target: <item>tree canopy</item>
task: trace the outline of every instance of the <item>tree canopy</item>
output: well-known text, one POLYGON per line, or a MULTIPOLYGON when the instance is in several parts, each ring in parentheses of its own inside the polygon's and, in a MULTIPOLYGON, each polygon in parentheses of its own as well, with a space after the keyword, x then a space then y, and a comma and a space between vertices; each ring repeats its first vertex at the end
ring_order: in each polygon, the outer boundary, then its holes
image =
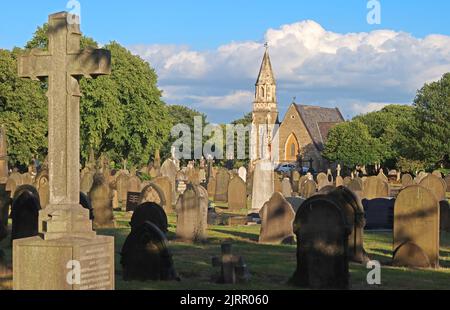
MULTIPOLYGON (((80 103, 80 138, 82 160, 86 161, 91 147, 97 156, 104 154, 116 162, 126 159, 134 165, 146 164, 156 149, 160 149, 168 140, 172 120, 165 104, 161 99, 162 92, 157 88, 157 75, 147 62, 136 56, 116 42, 112 42, 102 47, 111 51, 112 59, 112 72, 110 76, 103 76, 96 79, 82 79, 80 85, 83 96, 80 103)), ((20 79, 17 75, 17 65, 16 58, 21 49, 16 49, 12 52, 1 50, 0 57, 0 119, 7 127, 9 146, 10 164, 27 164, 34 155, 45 158, 47 141, 47 99, 45 95, 46 84, 20 79)), ((38 28, 33 37, 26 45, 25 49, 38 48, 47 49, 48 43, 46 32, 49 27, 45 24, 38 28)), ((99 46, 92 38, 82 37, 81 48, 99 46)))

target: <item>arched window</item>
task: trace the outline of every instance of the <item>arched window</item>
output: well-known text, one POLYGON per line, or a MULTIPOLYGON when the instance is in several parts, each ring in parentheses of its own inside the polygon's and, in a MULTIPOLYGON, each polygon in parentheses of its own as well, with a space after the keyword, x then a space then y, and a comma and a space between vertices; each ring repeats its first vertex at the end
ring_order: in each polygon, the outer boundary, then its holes
POLYGON ((292 143, 291 146, 290 153, 290 157, 296 157, 297 155, 297 148, 296 144, 292 143))
POLYGON ((261 97, 264 98, 265 98, 265 91, 263 86, 261 86, 261 97))
POLYGON ((294 133, 291 133, 287 139, 285 143, 285 161, 290 162, 296 162, 297 158, 297 156, 300 152, 300 148, 299 143, 294 133))

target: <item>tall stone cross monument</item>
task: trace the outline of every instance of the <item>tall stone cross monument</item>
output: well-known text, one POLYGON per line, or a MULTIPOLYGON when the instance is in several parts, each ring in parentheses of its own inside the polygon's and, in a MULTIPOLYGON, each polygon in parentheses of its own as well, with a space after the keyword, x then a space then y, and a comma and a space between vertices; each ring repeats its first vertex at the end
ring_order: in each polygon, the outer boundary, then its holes
POLYGON ((73 290, 98 289, 114 289, 114 238, 105 236, 97 236, 89 219, 89 211, 79 205, 80 189, 79 167, 80 157, 79 127, 80 123, 79 107, 81 94, 78 81, 83 77, 94 77, 111 73, 111 56, 109 51, 98 49, 80 50, 81 33, 79 24, 74 23, 73 15, 64 12, 50 15, 48 35, 49 41, 48 51, 34 49, 20 57, 18 61, 19 76, 36 80, 48 77, 48 115, 49 119, 48 150, 50 196, 48 205, 39 213, 39 236, 15 241, 13 245, 13 281, 14 289, 73 290))

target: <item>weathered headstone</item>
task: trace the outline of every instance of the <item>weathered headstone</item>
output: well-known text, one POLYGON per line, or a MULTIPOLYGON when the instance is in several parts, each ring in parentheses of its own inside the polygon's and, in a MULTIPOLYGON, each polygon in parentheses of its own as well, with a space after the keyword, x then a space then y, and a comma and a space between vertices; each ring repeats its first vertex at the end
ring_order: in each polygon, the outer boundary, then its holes
POLYGON ((122 206, 122 210, 126 210, 126 206, 128 187, 128 181, 129 177, 126 173, 122 172, 120 172, 118 176, 116 178, 116 186, 118 193, 119 202, 122 206))
POLYGON ((442 178, 442 173, 438 170, 436 170, 432 172, 432 176, 433 175, 439 178, 442 178))
POLYGON ((269 160, 260 160, 256 162, 255 169, 253 173, 253 177, 252 198, 252 209, 249 213, 258 213, 264 205, 271 197, 274 192, 273 165, 269 160))
POLYGON ((269 201, 265 203, 263 207, 260 211, 261 227, 259 239, 259 243, 277 244, 284 243, 291 243, 294 239, 294 235, 292 225, 295 217, 295 213, 293 208, 287 200, 283 196, 280 192, 275 192, 269 201))
POLYGON ((228 202, 229 210, 234 212, 238 212, 243 209, 247 209, 247 192, 246 183, 239 177, 235 177, 229 182, 228 191, 228 202))
POLYGON ((132 230, 137 229, 146 222, 150 222, 156 225, 164 234, 168 234, 168 221, 167 216, 164 210, 161 206, 156 203, 152 202, 146 202, 136 207, 131 218, 130 225, 132 230))
POLYGON ((35 186, 39 194, 41 208, 43 209, 48 205, 49 201, 49 182, 48 171, 43 170, 39 174, 35 180, 35 186))
POLYGON ((282 193, 285 198, 291 197, 292 195, 292 189, 291 182, 289 178, 284 178, 282 182, 282 193))
POLYGON ((94 220, 93 225, 94 229, 114 228, 114 220, 112 200, 113 199, 112 192, 103 174, 101 173, 95 173, 94 180, 89 196, 93 208, 94 216, 94 220))
POLYGON ((142 204, 148 202, 152 202, 157 204, 167 209, 167 206, 165 198, 164 193, 161 188, 157 185, 153 183, 151 183, 143 189, 139 200, 139 204, 142 204))
POLYGON ((298 211, 295 218, 294 225, 294 232, 297 237, 297 267, 295 272, 290 281, 293 285, 315 289, 349 289, 349 283, 348 238, 351 231, 351 225, 346 222, 345 216, 338 205, 330 199, 320 195, 316 195, 306 201, 298 211))
POLYGON ((171 189, 172 191, 172 185, 169 178, 167 177, 157 177, 159 178, 152 179, 151 183, 157 185, 163 192, 165 200, 165 210, 166 212, 170 212, 174 203, 172 200, 172 194, 171 189))
POLYGON ((95 173, 94 171, 88 171, 81 176, 80 187, 80 191, 88 195, 92 187, 93 182, 95 173))
POLYGON ((212 257, 212 265, 215 267, 221 267, 220 276, 218 276, 216 282, 222 284, 226 284, 247 283, 250 278, 250 274, 246 265, 242 257, 238 256, 232 254, 232 247, 231 243, 223 243, 221 246, 221 257, 212 257))
POLYGON ((247 182, 247 169, 244 167, 240 167, 238 171, 239 177, 245 182, 247 182))
POLYGON ((364 184, 363 191, 363 196, 364 198, 369 200, 379 198, 385 198, 390 196, 390 188, 388 183, 378 176, 372 176, 374 177, 369 177, 364 184))
POLYGON ((182 241, 193 242, 205 241, 207 237, 207 228, 208 202, 207 191, 200 186, 189 184, 186 190, 179 198, 176 206, 177 214, 177 218, 176 237, 182 241))
POLYGON ((314 195, 316 193, 317 189, 317 184, 312 180, 307 180, 303 183, 302 187, 302 191, 300 193, 301 197, 307 199, 314 195))
POLYGON ((228 198, 228 187, 230 179, 230 176, 227 170, 223 169, 220 169, 218 173, 216 175, 216 183, 214 199, 215 202, 227 202, 228 198))
POLYGON ((406 187, 414 184, 414 180, 412 176, 409 174, 403 174, 401 178, 401 182, 403 187, 406 187))
POLYGON ((446 198, 446 189, 444 184, 443 179, 431 174, 422 179, 419 184, 421 186, 426 188, 432 192, 436 197, 437 201, 445 200, 446 198))
POLYGON ((396 200, 394 211, 394 266, 417 267, 424 267, 421 260, 416 263, 409 258, 411 252, 401 247, 415 248, 418 247, 428 258, 430 265, 426 267, 439 268, 439 205, 438 201, 431 191, 421 186, 415 185, 406 188, 401 191, 396 200), (412 247, 411 243, 415 244, 412 247))
POLYGON ((177 172, 178 170, 176 165, 173 161, 172 159, 167 159, 162 165, 160 171, 161 175, 169 178, 170 181, 172 186, 172 197, 171 199, 174 203, 176 200, 176 178, 177 172))
POLYGON ((344 180, 341 176, 337 176, 335 182, 335 186, 337 187, 344 186, 345 182, 344 184, 344 180))
POLYGON ((89 212, 80 206, 79 201, 80 186, 79 165, 80 154, 79 137, 80 128, 79 105, 81 95, 78 82, 81 77, 97 76, 110 73, 111 56, 109 51, 90 49, 80 51, 81 32, 75 16, 64 12, 50 15, 48 26, 48 51, 32 50, 18 58, 18 76, 35 79, 48 77, 48 89, 47 93, 49 104, 48 114, 49 120, 48 144, 50 203, 39 215, 39 236, 13 241, 13 286, 15 290, 26 289, 55 290, 114 289, 114 238, 106 236, 97 236, 89 219, 89 212), (80 262, 81 282, 75 283, 67 282, 67 264, 74 260, 80 262))
POLYGON ((450 192, 450 174, 446 176, 444 180, 447 186, 446 188, 446 192, 450 192))
POLYGON ((133 229, 127 238, 122 248, 121 255, 121 263, 123 271, 123 277, 124 281, 146 281, 150 280, 157 281, 163 281, 180 280, 175 270, 171 252, 167 246, 168 242, 164 233, 154 224, 150 222, 146 222, 133 229))
POLYGON ((215 193, 216 185, 216 181, 215 177, 211 175, 208 180, 207 189, 209 197, 214 197, 215 193))
POLYGON ((18 239, 33 237, 38 235, 38 226, 39 210, 41 209, 39 199, 39 194, 33 186, 27 185, 22 185, 17 188, 12 202, 11 213, 12 224, 11 241, 18 239))

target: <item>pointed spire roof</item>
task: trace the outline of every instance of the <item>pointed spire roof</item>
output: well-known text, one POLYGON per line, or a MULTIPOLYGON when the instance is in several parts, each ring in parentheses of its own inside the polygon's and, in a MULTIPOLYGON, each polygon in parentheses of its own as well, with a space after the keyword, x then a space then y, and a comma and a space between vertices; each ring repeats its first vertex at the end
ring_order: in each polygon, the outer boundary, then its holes
POLYGON ((268 50, 268 46, 266 44, 266 49, 261 66, 258 78, 256 84, 256 85, 267 84, 276 84, 276 82, 274 76, 270 58, 268 50))

